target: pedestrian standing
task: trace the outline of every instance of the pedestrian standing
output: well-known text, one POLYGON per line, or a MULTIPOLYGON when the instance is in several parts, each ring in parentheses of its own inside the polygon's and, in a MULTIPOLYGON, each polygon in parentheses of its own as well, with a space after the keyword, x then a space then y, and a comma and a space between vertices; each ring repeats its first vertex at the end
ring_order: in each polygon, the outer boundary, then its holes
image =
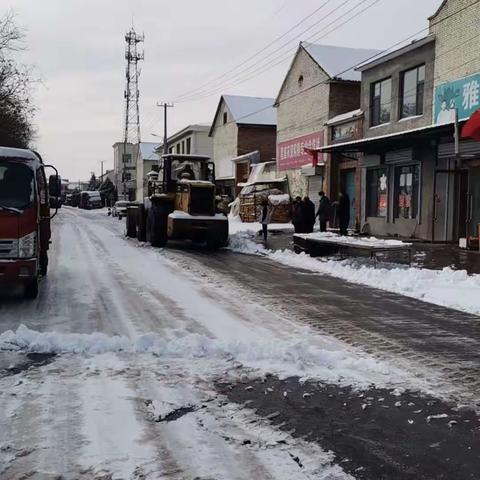
POLYGON ((319 218, 320 228, 320 232, 327 232, 327 223, 330 219, 330 215, 331 203, 328 197, 326 196, 324 191, 320 191, 319 194, 320 199, 319 206, 316 216, 319 218))
POLYGON ((263 199, 261 203, 261 216, 260 221, 262 225, 262 231, 265 245, 267 243, 268 231, 268 224, 270 223, 271 217, 271 211, 269 207, 269 204, 267 199, 263 199))
POLYGON ((312 233, 314 229, 315 219, 316 219, 315 212, 315 206, 308 196, 305 196, 303 200, 304 223, 305 225, 305 233, 312 233))
POLYGON ((344 192, 340 192, 339 197, 337 210, 339 221, 340 231, 340 235, 344 236, 348 236, 348 228, 350 221, 350 200, 348 195, 344 192))
POLYGON ((295 233, 304 233, 303 211, 303 207, 301 197, 297 196, 294 201, 292 207, 292 221, 294 228, 295 233))

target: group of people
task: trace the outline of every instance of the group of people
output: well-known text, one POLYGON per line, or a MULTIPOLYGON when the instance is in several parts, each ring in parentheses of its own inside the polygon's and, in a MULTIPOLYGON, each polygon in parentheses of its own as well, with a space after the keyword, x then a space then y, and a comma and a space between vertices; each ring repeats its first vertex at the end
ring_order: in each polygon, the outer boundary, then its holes
POLYGON ((295 233, 312 233, 316 219, 315 205, 307 195, 303 199, 299 196, 297 196, 294 201, 292 207, 292 222, 295 229, 295 233))
POLYGON ((343 192, 339 192, 339 199, 335 202, 331 202, 329 198, 324 194, 326 193, 322 191, 318 193, 320 198, 318 210, 315 213, 315 207, 313 202, 307 196, 302 200, 298 195, 294 201, 292 211, 292 222, 295 229, 295 233, 312 233, 318 216, 321 233, 327 231, 327 223, 332 221, 332 212, 335 208, 335 213, 339 223, 340 231, 340 235, 346 236, 348 232, 348 228, 350 221, 350 200, 347 194, 343 192))
MULTIPOLYGON (((340 235, 346 236, 348 233, 348 228, 350 221, 350 199, 346 193, 340 192, 337 201, 331 202, 324 192, 320 190, 319 195, 320 199, 318 209, 315 213, 315 205, 307 195, 302 199, 299 195, 295 199, 292 206, 292 222, 296 233, 312 233, 317 218, 319 219, 320 231, 327 232, 327 224, 332 221, 332 213, 335 209, 335 215, 338 220, 340 229, 340 235)), ((262 225, 262 232, 265 244, 267 242, 268 230, 268 225, 271 221, 272 212, 267 199, 262 200, 260 214, 258 219, 262 225)))

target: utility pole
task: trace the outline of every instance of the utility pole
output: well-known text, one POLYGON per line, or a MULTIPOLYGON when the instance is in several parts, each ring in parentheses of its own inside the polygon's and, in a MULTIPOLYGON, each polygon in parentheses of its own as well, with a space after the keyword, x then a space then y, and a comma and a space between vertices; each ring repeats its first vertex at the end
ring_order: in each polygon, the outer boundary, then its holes
POLYGON ((124 94, 125 106, 124 143, 122 163, 122 174, 123 194, 125 199, 127 192, 126 184, 127 162, 127 143, 140 144, 140 125, 139 102, 140 91, 139 90, 139 82, 140 70, 138 67, 138 62, 144 59, 144 52, 139 50, 138 44, 144 42, 144 35, 137 34, 133 27, 125 35, 126 48, 125 52, 126 66, 126 84, 124 94))
POLYGON ((175 104, 166 102, 157 103, 158 108, 159 107, 163 107, 164 111, 164 133, 163 146, 164 154, 168 154, 168 146, 167 135, 168 133, 167 126, 168 108, 173 108, 175 104))

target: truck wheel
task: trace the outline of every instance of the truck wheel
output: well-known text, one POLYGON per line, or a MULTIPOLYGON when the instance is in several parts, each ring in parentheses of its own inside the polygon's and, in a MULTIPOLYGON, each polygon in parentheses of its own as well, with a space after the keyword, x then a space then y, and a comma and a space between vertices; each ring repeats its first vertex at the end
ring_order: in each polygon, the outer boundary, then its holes
POLYGON ((30 299, 36 299, 38 295, 39 287, 38 282, 38 278, 35 278, 25 285, 24 294, 25 298, 30 299))
POLYGON ((48 253, 46 252, 44 252, 40 254, 40 261, 39 259, 40 267, 40 273, 42 276, 46 276, 47 275, 48 267, 48 253))
POLYGON ((166 246, 168 240, 167 231, 167 227, 168 211, 166 205, 152 205, 149 211, 149 234, 150 242, 152 246, 162 248, 166 246))

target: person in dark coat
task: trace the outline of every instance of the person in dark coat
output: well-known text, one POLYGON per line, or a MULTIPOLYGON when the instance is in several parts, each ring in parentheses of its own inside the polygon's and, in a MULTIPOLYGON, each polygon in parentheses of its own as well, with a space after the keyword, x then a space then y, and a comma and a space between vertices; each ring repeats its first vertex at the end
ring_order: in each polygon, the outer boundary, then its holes
POLYGON ((294 229, 295 233, 304 233, 304 223, 302 207, 303 207, 301 197, 297 196, 294 201, 292 205, 292 224, 294 225, 294 229))
POLYGON ((315 217, 319 217, 320 227, 320 232, 327 232, 327 223, 330 219, 330 215, 331 203, 329 199, 322 190, 319 193, 320 198, 319 207, 315 217))
POLYGON ((337 211, 339 221, 340 231, 340 235, 345 236, 348 234, 348 228, 350 221, 350 200, 348 195, 343 192, 339 192, 339 198, 338 202, 337 211))
POLYGON ((265 246, 267 242, 268 232, 268 226, 271 220, 272 212, 267 199, 263 199, 261 203, 261 209, 260 216, 259 220, 262 225, 262 232, 264 240, 265 246))
POLYGON ((302 207, 304 220, 305 229, 305 233, 312 233, 314 229, 315 220, 316 220, 315 210, 315 206, 308 196, 304 196, 303 203, 302 207))

